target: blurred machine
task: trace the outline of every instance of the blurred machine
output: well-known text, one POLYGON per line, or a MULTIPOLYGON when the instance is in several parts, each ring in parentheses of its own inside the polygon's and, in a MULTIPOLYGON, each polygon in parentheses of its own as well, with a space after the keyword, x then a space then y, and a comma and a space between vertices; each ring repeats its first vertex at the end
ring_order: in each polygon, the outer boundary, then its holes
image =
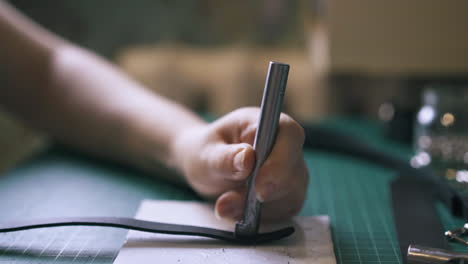
POLYGON ((325 1, 327 8, 325 19, 328 31, 330 56, 330 92, 334 109, 340 112, 362 114, 375 117, 380 114, 380 118, 386 121, 393 121, 405 130, 410 128, 415 114, 420 105, 422 90, 429 85, 436 84, 441 85, 455 81, 468 83, 468 35, 465 31, 468 27, 468 2, 461 0, 446 1, 428 0, 406 1, 402 0, 390 1, 374 1, 370 0, 348 1, 329 0, 325 1))

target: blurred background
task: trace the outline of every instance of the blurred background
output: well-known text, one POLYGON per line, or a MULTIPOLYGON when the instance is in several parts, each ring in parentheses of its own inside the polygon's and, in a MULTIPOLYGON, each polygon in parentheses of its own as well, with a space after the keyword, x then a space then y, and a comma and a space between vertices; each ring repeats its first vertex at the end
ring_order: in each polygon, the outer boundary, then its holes
MULTIPOLYGON (((416 144, 416 149, 427 147, 427 140, 418 140, 432 131, 428 124, 443 117, 453 104, 457 106, 456 124, 464 120, 457 117, 463 116, 468 98, 465 91, 468 86, 468 0, 392 0, 253 0, 224 1, 208 0, 189 1, 185 0, 79 0, 10 0, 16 7, 43 26, 71 41, 94 51, 112 61, 131 76, 153 90, 185 105, 196 111, 218 116, 240 107, 260 104, 268 61, 273 60, 289 63, 291 67, 284 111, 301 121, 314 121, 335 117, 357 118, 376 121, 383 125, 386 134, 391 138, 406 144, 416 144), (429 123, 421 123, 417 116, 426 105, 432 107, 433 115, 429 123), (440 107, 437 100, 447 95, 456 98, 450 105, 440 107), (436 99, 427 101, 428 88, 436 99)), ((11 166, 25 157, 47 145, 46 138, 27 128, 8 115, 0 113, 0 170, 11 166)), ((457 133, 467 135, 465 128, 456 127, 457 133)), ((454 121, 448 125, 435 124, 443 128, 454 127, 454 121)))

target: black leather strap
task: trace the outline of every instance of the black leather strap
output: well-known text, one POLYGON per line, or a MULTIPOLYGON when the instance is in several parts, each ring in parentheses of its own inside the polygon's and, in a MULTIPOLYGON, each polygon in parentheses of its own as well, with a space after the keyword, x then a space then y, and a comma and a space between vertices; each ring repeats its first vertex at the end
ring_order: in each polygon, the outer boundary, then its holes
POLYGON ((402 173, 397 179, 392 182, 391 186, 393 213, 403 263, 409 263, 405 253, 410 245, 423 245, 436 248, 448 249, 447 241, 444 236, 444 228, 436 212, 435 203, 437 199, 437 190, 432 182, 425 180, 420 177, 409 175, 402 173))
POLYGON ((247 239, 240 237, 236 237, 233 232, 209 228, 185 225, 170 224, 140 220, 131 218, 113 217, 66 217, 64 218, 34 219, 30 220, 17 221, 9 223, 0 223, 0 232, 9 232, 32 229, 52 227, 63 226, 96 226, 122 228, 147 232, 178 235, 184 235, 205 237, 222 240, 235 243, 244 244, 258 244, 281 239, 291 235, 294 231, 294 227, 288 227, 272 232, 258 234, 257 236, 247 239))

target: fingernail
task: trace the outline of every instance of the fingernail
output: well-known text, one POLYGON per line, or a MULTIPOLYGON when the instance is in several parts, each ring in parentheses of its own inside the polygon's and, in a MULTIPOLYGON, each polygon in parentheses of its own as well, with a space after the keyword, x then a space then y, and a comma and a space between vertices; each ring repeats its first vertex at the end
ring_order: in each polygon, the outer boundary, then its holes
POLYGON ((246 150, 244 147, 244 149, 237 153, 234 158, 234 166, 237 171, 243 171, 245 166, 244 167, 245 160, 245 156, 246 150))
POLYGON ((218 210, 215 210, 215 214, 216 218, 221 219, 231 219, 236 220, 239 218, 240 218, 241 213, 242 213, 239 207, 232 203, 227 203, 223 206, 219 208, 221 209, 218 210))

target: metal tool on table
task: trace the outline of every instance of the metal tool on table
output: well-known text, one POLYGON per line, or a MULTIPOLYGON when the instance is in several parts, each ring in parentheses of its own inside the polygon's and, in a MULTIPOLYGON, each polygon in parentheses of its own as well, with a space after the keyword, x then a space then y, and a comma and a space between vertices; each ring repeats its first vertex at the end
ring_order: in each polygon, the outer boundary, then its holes
POLYGON ((262 165, 269 155, 274 144, 286 86, 289 72, 289 65, 277 62, 270 62, 267 75, 261 106, 261 111, 254 142, 254 147, 256 158, 256 164, 251 174, 247 180, 247 195, 243 218, 236 224, 235 235, 242 238, 256 237, 258 233, 261 213, 261 202, 258 201, 255 190, 255 179, 262 165))
MULTIPOLYGON (((410 244, 408 247, 406 259, 408 264, 439 264, 452 263, 463 264, 468 261, 468 253, 459 252, 438 248, 410 244)), ((445 237, 451 241, 452 241, 466 245, 468 245, 468 241, 467 241, 462 237, 468 234, 468 223, 465 223, 463 227, 453 229, 449 230, 444 233, 445 237)))
POLYGON ((413 264, 446 264, 450 263, 457 264, 462 264, 468 261, 468 254, 464 253, 455 252, 453 251, 436 248, 427 247, 416 245, 409 245, 407 253, 407 259, 408 263, 413 264))

